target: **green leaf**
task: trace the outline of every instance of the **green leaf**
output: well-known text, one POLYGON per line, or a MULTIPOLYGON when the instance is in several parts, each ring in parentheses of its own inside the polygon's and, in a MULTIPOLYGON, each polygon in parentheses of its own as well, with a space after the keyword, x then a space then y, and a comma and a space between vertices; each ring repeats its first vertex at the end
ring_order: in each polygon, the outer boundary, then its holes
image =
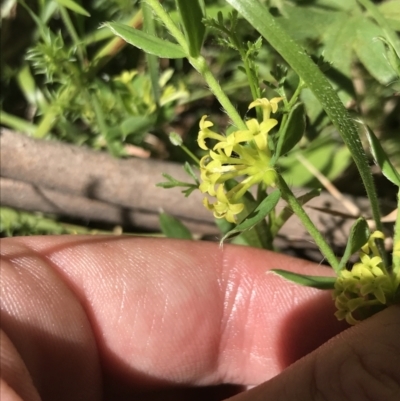
POLYGON ((131 134, 136 134, 138 135, 144 132, 150 128, 153 127, 156 119, 155 116, 130 116, 121 122, 121 131, 125 137, 131 134))
POLYGON ((169 238, 192 239, 192 235, 189 229, 179 220, 173 216, 164 212, 161 212, 159 217, 160 225, 162 231, 164 235, 169 238))
MULTIPOLYGON (((233 243, 264 249, 269 249, 268 245, 270 237, 267 222, 263 220, 253 228, 243 232, 234 238, 233 243)), ((238 220, 240 224, 257 206, 257 202, 251 193, 248 190, 239 201, 244 204, 244 209, 238 216, 238 220)), ((215 219, 218 221, 217 225, 220 229, 222 234, 226 234, 235 228, 235 224, 231 223, 227 224, 221 224, 220 221, 225 219, 215 219)), ((226 190, 230 190, 238 184, 237 180, 231 179, 225 182, 226 190)))
POLYGON ((195 57, 199 56, 206 32, 205 26, 201 20, 205 17, 204 10, 204 4, 202 0, 176 0, 176 4, 178 9, 185 34, 186 39, 188 43, 190 56, 195 57))
POLYGON ((376 164, 380 167, 383 174, 387 179, 400 188, 400 174, 395 168, 389 159, 388 156, 382 147, 379 140, 368 126, 364 125, 371 150, 372 155, 376 164))
POLYGON ((273 269, 271 271, 288 280, 297 284, 318 289, 324 290, 328 290, 333 289, 336 281, 335 277, 316 276, 312 276, 295 273, 279 269, 273 269))
POLYGON ((273 158, 272 164, 281 156, 282 156, 289 152, 301 139, 304 133, 306 125, 304 104, 298 102, 290 111, 290 113, 282 132, 279 136, 276 151, 273 158))
POLYGON ((377 5, 381 14, 385 17, 392 29, 399 31, 400 31, 400 12, 399 1, 397 0, 388 0, 384 2, 377 5))
POLYGON ((357 219, 351 228, 349 237, 344 254, 339 264, 339 271, 345 268, 347 262, 351 256, 356 252, 360 250, 362 246, 366 244, 369 238, 370 233, 369 229, 368 224, 365 219, 361 217, 361 218, 357 219))
MULTIPOLYGON (((320 137, 312 141, 305 149, 301 151, 303 156, 319 171, 330 180, 332 180, 339 176, 351 162, 351 156, 346 146, 333 140, 332 135, 332 130, 329 128, 322 132, 320 137)), ((315 177, 297 158, 297 152, 291 152, 288 156, 279 158, 278 163, 281 168, 282 174, 285 179, 290 182, 292 186, 320 187, 320 183, 315 177)))
POLYGON ((400 55, 397 54, 395 49, 391 43, 385 38, 380 36, 378 36, 375 40, 379 40, 383 43, 385 51, 385 57, 388 63, 391 67, 397 76, 400 77, 400 55))
POLYGON ((140 30, 135 29, 127 25, 115 22, 106 22, 103 26, 109 28, 113 33, 121 38, 128 43, 148 53, 153 54, 161 58, 173 59, 186 57, 184 50, 179 45, 146 33, 140 30))
POLYGON ((259 223, 265 220, 266 216, 274 209, 278 202, 281 196, 280 190, 276 190, 269 195, 255 208, 253 212, 249 214, 247 218, 240 223, 232 230, 225 234, 221 241, 221 243, 226 239, 233 235, 249 230, 255 226, 259 223))
POLYGON ((55 0, 57 3, 77 13, 85 16, 90 17, 90 14, 81 6, 77 3, 72 0, 55 0))
POLYGON ((200 183, 197 176, 195 174, 191 165, 187 162, 185 162, 183 168, 186 173, 193 179, 196 184, 196 185, 200 185, 200 183))
POLYGON ((356 22, 353 29, 356 29, 357 35, 354 45, 354 49, 359 59, 373 77, 379 82, 384 85, 386 85, 393 81, 395 75, 393 70, 385 58, 385 48, 383 43, 376 38, 384 35, 383 30, 371 21, 361 16, 356 22))
POLYGON ((311 40, 320 40, 322 35, 324 34, 330 24, 335 20, 337 12, 331 9, 318 8, 314 6, 303 6, 296 4, 285 2, 284 4, 282 16, 277 18, 279 22, 285 29, 292 36, 299 42, 305 45, 311 40), (304 21, 308 21, 305 25, 304 21))
POLYGON ((356 39, 357 32, 354 28, 356 20, 356 17, 349 16, 347 12, 338 12, 336 16, 336 20, 326 28, 324 36, 324 59, 332 63, 333 67, 342 72, 345 76, 350 77, 351 75, 351 64, 353 60, 353 44, 356 39))

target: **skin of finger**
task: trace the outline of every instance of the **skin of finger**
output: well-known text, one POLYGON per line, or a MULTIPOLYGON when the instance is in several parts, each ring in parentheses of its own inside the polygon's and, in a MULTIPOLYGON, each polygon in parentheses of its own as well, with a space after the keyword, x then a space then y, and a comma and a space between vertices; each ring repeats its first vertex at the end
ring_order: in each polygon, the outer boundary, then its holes
POLYGON ((1 374, 0 389, 0 400, 9 400, 20 399, 30 401, 40 401, 40 397, 33 383, 28 370, 24 362, 11 341, 3 330, 0 330, 0 370, 1 374), (19 383, 25 383, 21 387, 19 383), (15 391, 19 391, 18 395, 15 391))
POLYGON ((348 401, 396 401, 400 399, 400 371, 399 367, 400 349, 399 335, 400 331, 400 306, 392 306, 358 325, 349 329, 332 339, 312 353, 295 363, 281 374, 249 391, 233 397, 228 401, 259 401, 269 399, 279 401, 335 401, 339 400, 348 401))
MULTIPOLYGON (((322 324, 312 317, 315 308, 328 313, 331 302, 328 297, 315 291, 288 283, 266 271, 274 267, 300 271, 308 274, 327 275, 330 271, 321 267, 275 254, 242 247, 227 246, 222 249, 215 244, 136 238, 70 237, 45 237, 4 241, 2 249, 10 242, 14 261, 18 266, 26 265, 27 275, 39 265, 44 272, 40 282, 48 283, 44 287, 65 305, 76 302, 85 311, 91 330, 82 322, 81 336, 89 339, 81 343, 83 350, 93 332, 103 366, 127 378, 135 386, 200 385, 223 383, 257 384, 274 376, 291 362, 289 348, 296 357, 296 349, 301 349, 305 341, 311 348, 316 346, 323 336, 333 335, 340 328, 328 317, 322 324), (300 339, 290 339, 288 332, 302 333, 299 329, 304 323, 312 326, 312 333, 300 339), (71 299, 57 286, 66 286, 77 298, 71 299)), ((65 330, 65 322, 54 320, 59 330, 65 330)), ((49 335, 54 335, 49 328, 40 328, 49 335)), ((23 294, 19 293, 17 303, 23 303, 23 294)), ((82 313, 76 309, 69 316, 82 313)), ((63 316, 64 311, 60 310, 58 315, 63 316)), ((44 326, 39 320, 36 326, 44 326)), ((95 358, 88 359, 95 364, 95 358)))
POLYGON ((18 394, 24 394, 24 401, 34 401, 38 400, 31 389, 32 382, 42 400, 98 400, 100 396, 101 377, 95 340, 85 312, 75 295, 54 269, 50 268, 48 263, 42 255, 28 248, 21 241, 1 241, 1 328, 13 344, 14 350, 3 343, 5 347, 3 354, 10 356, 4 362, 1 376, 14 390, 18 394), (32 379, 28 381, 22 373, 25 365, 32 379), (66 380, 67 376, 74 380, 66 380))

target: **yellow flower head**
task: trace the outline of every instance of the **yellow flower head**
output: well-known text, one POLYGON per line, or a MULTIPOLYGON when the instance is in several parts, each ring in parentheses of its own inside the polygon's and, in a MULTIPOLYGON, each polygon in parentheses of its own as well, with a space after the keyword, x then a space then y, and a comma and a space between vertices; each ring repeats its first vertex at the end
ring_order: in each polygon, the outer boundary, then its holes
POLYGON ((375 308, 382 308, 394 302, 395 296, 399 283, 394 274, 387 271, 383 265, 383 261, 375 243, 375 239, 383 239, 384 235, 379 231, 375 231, 369 238, 367 243, 361 248, 360 255, 360 262, 354 264, 351 271, 343 270, 340 272, 336 281, 333 296, 337 308, 336 317, 340 320, 345 319, 350 324, 355 324, 364 318, 368 317, 375 308))
POLYGON ((268 134, 279 122, 275 119, 270 118, 271 112, 276 112, 278 108, 278 103, 282 98, 269 99, 258 99, 250 104, 249 108, 261 106, 263 110, 263 120, 260 124, 254 117, 246 122, 247 129, 236 131, 226 136, 215 132, 211 130, 213 123, 207 120, 207 116, 202 117, 199 124, 200 128, 197 141, 200 147, 209 153, 200 160, 201 180, 200 188, 201 192, 217 197, 217 202, 211 204, 206 197, 203 202, 206 208, 213 211, 215 217, 220 218, 224 217, 231 222, 235 222, 235 216, 243 210, 243 205, 240 200, 246 192, 254 185, 262 183, 266 186, 275 186, 277 175, 276 171, 270 166, 271 154, 268 144, 268 134), (231 179, 238 179, 239 183, 229 191, 224 191, 224 183, 231 179), (211 148, 207 146, 206 139, 213 139, 218 142, 211 148))

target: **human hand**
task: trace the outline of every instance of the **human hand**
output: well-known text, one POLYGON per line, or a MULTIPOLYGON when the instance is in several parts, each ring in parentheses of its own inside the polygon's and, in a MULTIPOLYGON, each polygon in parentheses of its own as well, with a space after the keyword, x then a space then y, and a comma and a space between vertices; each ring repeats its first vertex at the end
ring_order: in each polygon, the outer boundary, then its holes
POLYGON ((398 307, 390 308, 357 326, 347 330, 301 360, 294 362, 345 328, 334 317, 330 294, 292 284, 273 274, 265 274, 269 269, 278 268, 316 275, 330 274, 326 268, 273 253, 244 247, 225 246, 222 250, 214 243, 120 237, 29 237, 2 240, 1 285, 2 296, 1 335, 1 401, 130 400, 221 400, 236 393, 240 386, 264 384, 234 396, 229 401, 262 400, 298 401, 325 400, 398 400, 400 393, 399 344, 400 311, 398 307))

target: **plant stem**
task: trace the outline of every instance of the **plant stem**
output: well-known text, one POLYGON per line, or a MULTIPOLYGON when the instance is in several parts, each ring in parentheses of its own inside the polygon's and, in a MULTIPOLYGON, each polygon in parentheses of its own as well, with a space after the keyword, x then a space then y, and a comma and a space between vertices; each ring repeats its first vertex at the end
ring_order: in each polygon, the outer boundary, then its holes
POLYGON ((188 57, 189 61, 192 65, 203 77, 207 83, 210 90, 218 100, 236 127, 241 130, 246 130, 248 129, 238 112, 229 99, 210 70, 203 56, 199 56, 196 58, 188 57))
POLYGON ((294 213, 298 216, 304 226, 312 237, 324 256, 336 273, 340 272, 339 271, 339 262, 336 257, 332 250, 323 237, 319 230, 318 230, 305 211, 302 206, 288 186, 284 179, 280 175, 278 178, 278 186, 281 191, 282 197, 288 204, 292 209, 294 213))
POLYGON ((195 162, 198 167, 200 165, 200 161, 185 145, 181 144, 180 146, 183 151, 195 162))
POLYGON ((37 126, 20 118, 13 115, 9 114, 2 110, 1 111, 1 123, 6 126, 8 126, 13 129, 26 134, 33 135, 36 130, 37 130, 37 126))
POLYGON ((211 72, 204 57, 200 56, 196 57, 189 57, 189 48, 186 40, 182 32, 178 28, 159 2, 156 0, 146 0, 148 4, 154 11, 177 41, 182 47, 185 52, 190 63, 203 77, 207 83, 211 91, 218 100, 237 128, 243 130, 247 130, 247 127, 234 106, 224 92, 216 79, 211 72))
MULTIPOLYGON (((160 96, 161 92, 159 84, 159 67, 158 60, 157 56, 147 53, 146 52, 146 57, 150 78, 152 86, 152 90, 157 109, 160 107, 160 96)), ((141 6, 143 15, 143 30, 155 36, 156 34, 155 23, 152 15, 152 11, 150 7, 147 3, 143 2, 141 6)))

